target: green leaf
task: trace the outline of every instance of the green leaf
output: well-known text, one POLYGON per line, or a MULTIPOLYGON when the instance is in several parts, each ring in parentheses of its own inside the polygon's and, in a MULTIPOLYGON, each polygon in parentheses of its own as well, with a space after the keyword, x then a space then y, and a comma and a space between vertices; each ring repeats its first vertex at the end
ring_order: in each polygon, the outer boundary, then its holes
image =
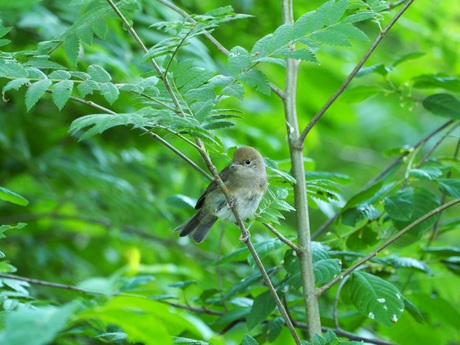
POLYGON ((348 249, 355 251, 364 251, 368 247, 377 243, 378 239, 378 234, 370 225, 366 225, 351 233, 346 240, 346 244, 348 249))
POLYGON ((40 307, 37 306, 33 308, 22 306, 6 315, 5 322, 6 327, 0 334, 0 343, 5 344, 17 345, 21 344, 34 345, 45 345, 51 343, 66 326, 68 318, 74 313, 77 304, 71 303, 60 307, 52 307, 54 306, 40 307))
POLYGON ((349 0, 331 0, 320 6, 317 11, 323 16, 326 26, 334 24, 339 21, 344 14, 348 6, 349 0))
POLYGON ((398 268, 405 268, 414 269, 425 273, 429 275, 433 275, 433 273, 429 266, 424 262, 423 261, 411 258, 403 257, 392 256, 386 259, 387 260, 388 260, 390 265, 393 267, 398 268))
POLYGON ((73 65, 77 65, 78 60, 78 56, 80 48, 80 44, 78 38, 76 34, 73 34, 66 36, 64 42, 64 50, 66 55, 69 60, 73 65))
POLYGON ((221 94, 224 95, 236 97, 238 99, 242 100, 244 99, 245 91, 244 87, 241 84, 237 83, 225 87, 222 89, 221 94))
POLYGON ((361 102, 368 98, 376 95, 382 92, 383 90, 381 86, 367 85, 360 85, 353 88, 346 90, 342 96, 342 100, 347 103, 356 103, 361 102))
POLYGON ((423 105, 425 109, 436 115, 456 119, 460 119, 460 100, 449 94, 442 93, 444 94, 436 94, 426 97, 423 101, 423 105))
POLYGON ((436 181, 440 184, 442 193, 453 197, 456 198, 460 198, 460 179, 439 179, 436 181))
POLYGON ((374 73, 384 76, 386 76, 391 70, 391 68, 386 66, 382 63, 380 63, 375 65, 363 68, 358 72, 356 76, 357 78, 361 77, 374 73))
POLYGON ((348 23, 355 23, 364 21, 375 18, 376 17, 376 13, 371 11, 360 11, 357 13, 355 13, 343 19, 341 22, 345 24, 348 23))
POLYGON ((442 258, 446 257, 455 256, 460 256, 460 247, 454 246, 442 246, 438 247, 430 247, 422 248, 423 252, 429 253, 433 256, 442 258))
POLYGON ((270 95, 271 90, 268 79, 261 71, 252 69, 239 75, 238 78, 239 80, 249 86, 254 88, 263 94, 270 95))
POLYGON ((422 52, 411 52, 413 53, 406 54, 398 58, 398 59, 391 65, 395 67, 403 63, 414 60, 426 55, 426 53, 422 52))
POLYGON ((442 172, 439 168, 431 166, 425 166, 425 167, 414 169, 409 170, 409 176, 417 178, 421 180, 426 180, 430 181, 437 180, 438 177, 442 176, 442 172))
POLYGON ((108 31, 108 27, 107 22, 105 17, 101 17, 99 20, 95 20, 91 22, 91 28, 93 31, 99 38, 104 39, 105 39, 106 36, 108 31))
POLYGON ((3 187, 0 187, 0 199, 15 204, 22 206, 24 206, 28 205, 29 201, 25 198, 18 194, 10 190, 3 187))
POLYGON ((228 57, 228 66, 230 71, 236 76, 240 74, 251 67, 251 61, 248 51, 238 45, 230 50, 228 57))
POLYGON ((39 99, 41 99, 52 83, 49 79, 44 79, 31 84, 27 90, 25 100, 27 111, 30 111, 33 106, 37 103, 39 99))
POLYGON ((262 322, 267 319, 270 314, 275 310, 276 304, 270 292, 268 290, 256 297, 249 313, 247 316, 247 326, 249 331, 262 322))
POLYGON ((433 88, 442 88, 449 91, 456 92, 460 92, 460 79, 458 78, 445 76, 441 75, 432 74, 430 75, 421 75, 416 77, 412 79, 414 88, 430 89, 433 88))
POLYGON ((246 334, 243 337, 241 345, 258 345, 259 343, 252 337, 246 334))
POLYGON ((77 86, 77 88, 81 96, 84 97, 89 94, 92 94, 94 90, 95 91, 99 91, 101 89, 99 84, 96 82, 92 80, 88 80, 81 83, 77 86))
POLYGON ((269 342, 272 343, 277 339, 283 329, 285 325, 285 320, 281 317, 275 317, 275 318, 267 322, 265 327, 264 328, 264 334, 269 342))
POLYGON ((48 79, 53 80, 65 80, 70 79, 72 75, 67 71, 63 70, 55 70, 48 75, 48 79))
POLYGON ((71 80, 64 80, 54 85, 53 89, 52 98, 55 104, 58 108, 59 110, 63 110, 62 109, 69 99, 72 93, 74 82, 71 80))
POLYGON ((9 81, 3 88, 2 91, 3 95, 4 94, 8 91, 14 89, 14 90, 18 90, 21 87, 29 82, 29 79, 27 78, 20 78, 9 81))
POLYGON ((325 260, 321 260, 314 262, 314 267, 315 283, 318 285, 320 285, 328 282, 337 276, 341 271, 341 264, 340 260, 336 259, 327 259, 325 260))
POLYGON ((355 307, 364 315, 388 327, 392 327, 398 320, 404 309, 404 305, 403 298, 398 289, 392 284, 374 275, 360 271, 354 271, 351 275, 351 277, 347 283, 351 300, 355 307))
POLYGON ((405 297, 403 297, 404 304, 405 308, 414 319, 415 321, 419 323, 424 324, 426 323, 426 321, 423 315, 413 303, 405 297))
POLYGON ((104 98, 111 104, 112 104, 118 99, 119 95, 119 91, 117 87, 114 84, 110 83, 105 83, 100 85, 101 93, 104 98))
POLYGON ((341 216, 342 222, 343 224, 355 227, 359 222, 364 221, 369 221, 377 219, 380 213, 374 206, 365 204, 363 204, 353 208, 349 208, 344 211, 341 216))
POLYGON ((110 81, 112 79, 109 73, 102 68, 101 66, 97 65, 90 65, 88 68, 88 74, 90 75, 91 79, 97 82, 102 83, 106 83, 110 81))
MULTIPOLYGON (((413 193, 412 199, 412 203, 413 211, 410 219, 403 221, 392 219, 393 225, 399 230, 404 228, 419 218, 435 208, 439 206, 439 201, 436 195, 425 189, 419 189, 413 193)), ((438 216, 433 216, 424 221, 411 229, 412 230, 397 242, 401 244, 411 243, 416 240, 419 236, 434 225, 438 216)))
POLYGON ((114 115, 102 114, 98 114, 88 115, 77 119, 73 121, 70 127, 69 132, 74 135, 78 131, 84 130, 85 132, 79 139, 80 141, 88 138, 94 135, 99 134, 113 127, 123 125, 127 125, 142 126, 145 121, 144 116, 136 113, 130 113, 126 114, 118 114, 114 115))
POLYGON ((412 217, 414 208, 413 203, 413 193, 412 189, 406 189, 399 191, 396 195, 387 197, 384 200, 384 207, 390 218, 401 221, 409 221, 412 217))

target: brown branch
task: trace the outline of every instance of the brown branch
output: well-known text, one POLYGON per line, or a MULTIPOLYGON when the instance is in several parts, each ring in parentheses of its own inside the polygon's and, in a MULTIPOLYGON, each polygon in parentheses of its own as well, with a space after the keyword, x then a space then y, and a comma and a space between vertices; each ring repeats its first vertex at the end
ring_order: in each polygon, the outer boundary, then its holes
POLYGON ((277 230, 270 224, 266 223, 263 223, 264 226, 268 229, 283 242, 293 249, 297 254, 299 251, 299 249, 297 245, 285 237, 277 230))
POLYGON ((368 59, 389 31, 394 25, 397 21, 413 2, 415 0, 409 0, 390 22, 379 34, 373 43, 365 54, 345 80, 342 84, 329 100, 325 104, 313 118, 305 128, 300 136, 298 145, 304 142, 306 137, 310 131, 319 120, 336 100, 345 90, 368 59))
POLYGON ((351 274, 355 270, 364 263, 370 260, 401 237, 407 233, 411 230, 416 226, 427 219, 443 211, 448 208, 453 206, 460 202, 460 197, 444 204, 436 208, 422 216, 388 239, 384 243, 364 257, 359 260, 341 273, 329 282, 317 289, 316 294, 318 297, 330 288, 339 281, 351 274))

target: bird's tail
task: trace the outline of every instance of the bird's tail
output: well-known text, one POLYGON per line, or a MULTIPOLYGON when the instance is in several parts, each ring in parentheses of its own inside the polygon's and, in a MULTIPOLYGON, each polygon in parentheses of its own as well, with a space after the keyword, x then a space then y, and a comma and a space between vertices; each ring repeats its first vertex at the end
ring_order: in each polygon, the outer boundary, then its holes
POLYGON ((211 228, 218 218, 214 216, 210 215, 203 216, 200 212, 194 215, 194 216, 174 230, 180 232, 179 236, 182 237, 189 235, 197 244, 203 242, 206 238, 211 228))

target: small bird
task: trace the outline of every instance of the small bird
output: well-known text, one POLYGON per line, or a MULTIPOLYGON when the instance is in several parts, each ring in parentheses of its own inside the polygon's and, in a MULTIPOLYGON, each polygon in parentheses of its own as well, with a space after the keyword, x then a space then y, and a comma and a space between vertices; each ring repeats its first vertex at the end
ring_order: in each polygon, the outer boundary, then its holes
MULTIPOLYGON (((267 189, 268 184, 265 166, 263 159, 259 152, 253 148, 248 146, 244 146, 237 149, 234 154, 232 163, 221 171, 219 175, 226 187, 231 198, 231 202, 235 207, 240 217, 243 221, 254 214, 261 200, 267 189)), ((196 243, 200 243, 205 240, 211 228, 218 218, 232 222, 236 222, 233 212, 216 181, 211 182, 197 202, 195 208, 198 212, 194 216, 174 230, 180 232, 179 236, 190 236, 196 243)))

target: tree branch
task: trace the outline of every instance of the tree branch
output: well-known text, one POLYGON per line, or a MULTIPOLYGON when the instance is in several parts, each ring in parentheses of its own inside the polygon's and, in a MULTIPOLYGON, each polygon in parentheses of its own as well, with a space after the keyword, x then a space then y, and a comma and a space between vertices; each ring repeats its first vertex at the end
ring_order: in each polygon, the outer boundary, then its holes
MULTIPOLYGON (((384 177, 395 167, 407 157, 413 150, 406 150, 405 152, 392 162, 385 168, 376 176, 368 182, 366 184, 360 191, 362 191, 371 186, 378 181, 384 177)), ((454 123, 454 120, 449 120, 439 127, 424 137, 411 148, 416 149, 424 144, 435 135, 453 123, 454 123)), ((317 231, 311 236, 313 240, 319 236, 340 216, 341 212, 339 211, 332 217, 319 227, 317 231)))
POLYGON ((263 225, 267 228, 274 234, 283 242, 293 249, 297 254, 299 251, 299 249, 297 245, 285 237, 277 230, 270 224, 266 223, 263 223, 263 225))
POLYGON ((419 224, 429 218, 443 211, 448 208, 453 206, 460 202, 460 197, 444 204, 438 207, 427 213, 413 222, 385 241, 384 243, 364 257, 359 260, 328 283, 317 289, 316 294, 319 297, 336 283, 351 274, 353 271, 364 263, 375 257, 378 254, 384 249, 389 246, 412 229, 419 224))
POLYGON ((306 137, 310 131, 319 120, 336 100, 345 90, 368 59, 389 31, 397 21, 413 2, 415 0, 409 0, 401 9, 390 22, 379 34, 371 46, 358 63, 342 84, 329 100, 325 104, 313 118, 305 128, 300 136, 299 141, 303 143, 306 137))

